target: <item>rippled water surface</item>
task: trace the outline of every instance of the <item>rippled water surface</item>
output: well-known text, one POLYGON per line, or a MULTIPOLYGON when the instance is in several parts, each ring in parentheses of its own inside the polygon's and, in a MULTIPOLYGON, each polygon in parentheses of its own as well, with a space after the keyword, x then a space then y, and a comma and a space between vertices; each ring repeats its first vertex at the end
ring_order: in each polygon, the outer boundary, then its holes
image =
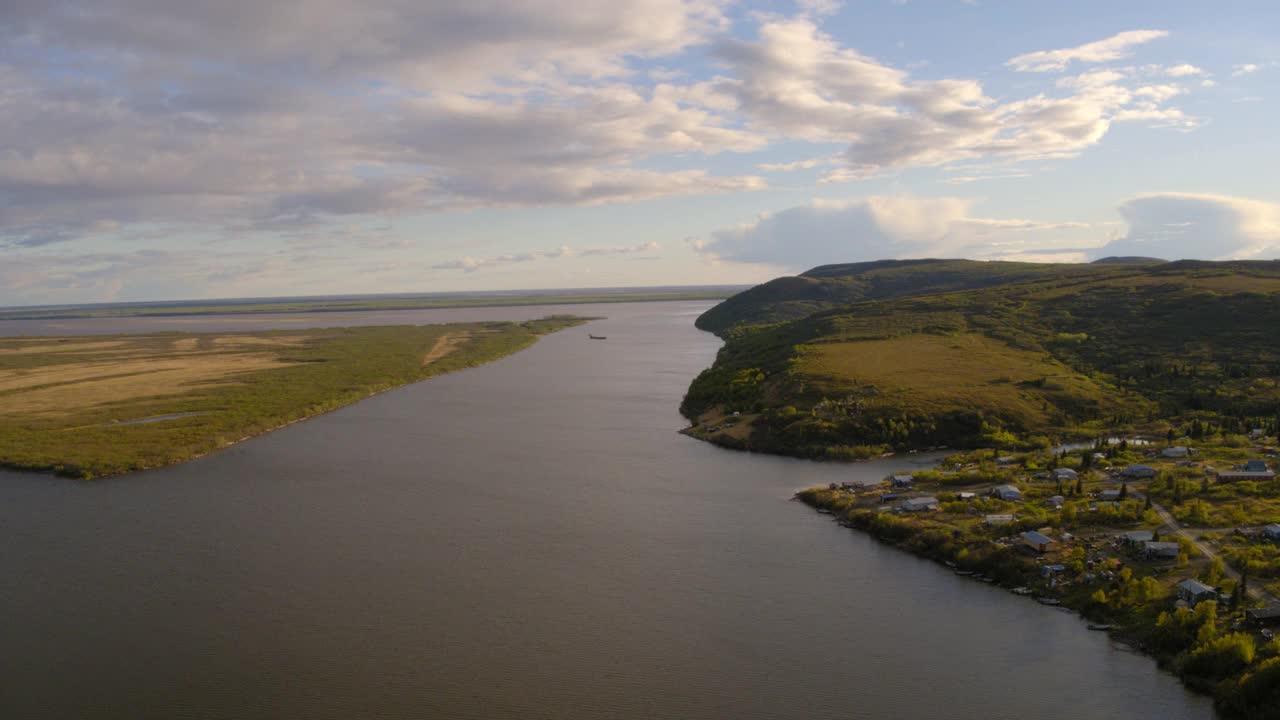
MULTIPOLYGON (((582 327, 562 332, 499 362, 394 391, 179 467, 88 484, 0 472, 0 718, 1003 718, 1013 719, 1212 718, 1209 702, 1186 691, 1148 659, 1112 646, 1074 617, 963 578, 842 528, 788 499, 796 488, 858 477, 879 478, 905 461, 836 465, 732 453, 680 436, 676 407, 690 379, 712 361, 719 342, 691 326, 706 303, 654 303, 570 308, 573 313, 609 316, 589 327, 608 341, 589 341, 582 327)), ((543 315, 545 309, 430 311, 466 320, 543 315)), ((115 322, 73 332, 137 330, 115 322)), ((361 313, 358 322, 384 322, 382 313, 361 313)))

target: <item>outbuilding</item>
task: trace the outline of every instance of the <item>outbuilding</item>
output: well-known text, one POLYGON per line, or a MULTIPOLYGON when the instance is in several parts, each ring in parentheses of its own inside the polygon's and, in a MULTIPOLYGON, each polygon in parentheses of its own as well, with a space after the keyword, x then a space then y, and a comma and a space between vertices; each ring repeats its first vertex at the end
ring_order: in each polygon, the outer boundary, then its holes
POLYGON ((1181 548, 1179 544, 1175 542, 1146 541, 1142 544, 1143 550, 1143 554, 1152 559, 1176 559, 1181 552, 1181 548))
POLYGON ((1166 458, 1185 458, 1192 454, 1190 448, 1179 446, 1165 448, 1161 451, 1161 455, 1166 458))
POLYGON ((892 475, 890 479, 891 486, 895 488, 911 488, 914 479, 912 475, 892 475))
POLYGON ((939 509, 939 502, 936 497, 929 496, 925 497, 909 498, 902 503, 901 508, 904 512, 916 512, 935 511, 939 509))
POLYGON ((1265 526, 1262 531, 1265 537, 1271 540, 1280 541, 1280 524, 1273 523, 1265 526))
POLYGON ((1064 482, 1073 482, 1078 479, 1079 475, 1075 470, 1068 468, 1057 468, 1052 471, 1051 476, 1052 480, 1064 482))
POLYGON ((1154 478, 1158 473, 1156 469, 1150 466, 1142 464, 1135 464, 1127 467, 1122 470, 1120 474, 1125 477, 1132 478, 1154 478))
POLYGON ((1005 484, 993 487, 990 495, 999 499, 1009 501, 1018 501, 1022 499, 1022 494, 1020 490, 1014 486, 1005 484))
POLYGON ((1177 596, 1191 604, 1195 605, 1203 601, 1210 600, 1218 600, 1219 596, 1216 590, 1193 578, 1188 578, 1178 583, 1175 588, 1177 596))
POLYGON ((1028 531, 1021 534, 1020 541, 1025 545, 1041 553, 1049 551, 1055 543, 1054 540, 1039 532, 1035 531, 1028 531))

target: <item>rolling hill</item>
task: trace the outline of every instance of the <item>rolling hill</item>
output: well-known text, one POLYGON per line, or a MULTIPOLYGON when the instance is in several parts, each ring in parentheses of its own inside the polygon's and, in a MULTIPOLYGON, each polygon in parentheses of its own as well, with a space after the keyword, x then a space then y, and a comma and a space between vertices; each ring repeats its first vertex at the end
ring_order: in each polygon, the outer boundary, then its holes
POLYGON ((1196 423, 1229 429, 1273 422, 1280 407, 1280 262, 1136 262, 1085 264, 988 263, 962 260, 887 261, 820 267, 793 278, 780 278, 729 298, 698 318, 698 325, 727 339, 714 365, 693 381, 681 410, 696 426, 690 433, 734 447, 805 456, 857 456, 888 448, 1044 444, 1052 437, 1196 423))

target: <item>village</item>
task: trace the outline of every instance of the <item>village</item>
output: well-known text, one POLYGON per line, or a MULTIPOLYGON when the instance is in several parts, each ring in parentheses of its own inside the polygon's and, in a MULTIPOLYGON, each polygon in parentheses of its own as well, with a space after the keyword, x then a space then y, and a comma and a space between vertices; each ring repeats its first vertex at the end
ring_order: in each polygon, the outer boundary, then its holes
POLYGON ((1179 668, 1190 667, 1185 658, 1200 652, 1195 630, 1210 623, 1199 639, 1229 637, 1248 644, 1250 663, 1256 648, 1280 648, 1275 635, 1280 624, 1280 481, 1276 480, 1277 449, 1259 431, 1244 439, 1191 443, 1187 438, 1100 440, 1090 444, 1019 454, 983 450, 950 455, 937 470, 896 473, 875 484, 847 482, 802 492, 798 497, 844 524, 945 564, 957 575, 1001 586, 1044 604, 1081 612, 1091 629, 1108 631, 1167 662, 1179 657, 1179 668))

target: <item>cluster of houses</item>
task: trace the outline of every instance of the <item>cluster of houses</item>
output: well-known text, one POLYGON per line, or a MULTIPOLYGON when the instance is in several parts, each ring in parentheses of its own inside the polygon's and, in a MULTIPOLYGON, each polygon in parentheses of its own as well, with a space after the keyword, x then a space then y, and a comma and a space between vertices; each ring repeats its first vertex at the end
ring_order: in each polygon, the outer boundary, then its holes
POLYGON ((1118 536, 1115 541, 1117 546, 1126 548, 1136 552, 1145 558, 1155 560, 1176 559, 1182 551, 1179 543, 1159 541, 1153 531, 1139 530, 1124 533, 1118 536))

